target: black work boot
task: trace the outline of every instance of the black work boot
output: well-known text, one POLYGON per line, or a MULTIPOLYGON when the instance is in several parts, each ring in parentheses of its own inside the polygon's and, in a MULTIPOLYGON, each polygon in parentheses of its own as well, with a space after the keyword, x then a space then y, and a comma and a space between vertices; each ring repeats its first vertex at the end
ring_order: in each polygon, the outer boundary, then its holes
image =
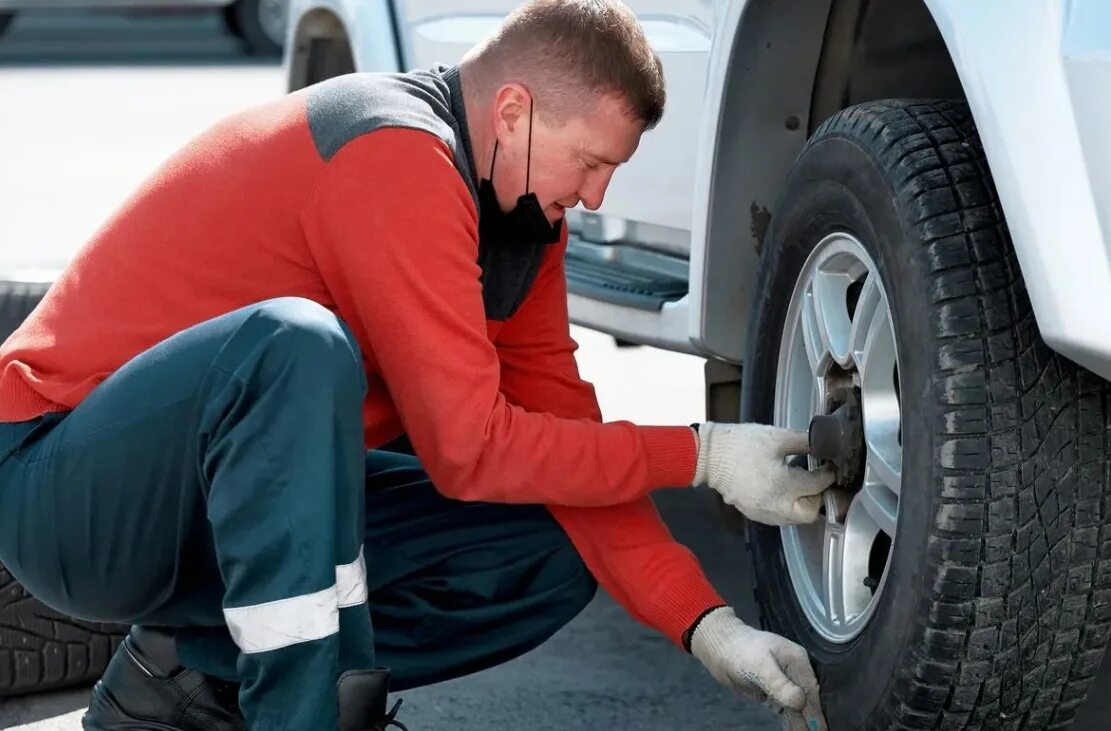
POLYGON ((387 714, 386 707, 389 682, 389 669, 380 668, 372 670, 350 671, 342 673, 337 683, 339 706, 339 731, 387 731, 387 727, 394 727, 407 731, 406 727, 394 719, 402 701, 397 701, 387 714))
POLYGON ((130 632, 112 658, 101 679, 93 689, 88 710, 81 720, 86 731, 142 730, 147 731, 246 731, 246 726, 238 705, 239 685, 183 667, 177 655, 175 640, 171 634, 152 628, 135 626, 130 632))

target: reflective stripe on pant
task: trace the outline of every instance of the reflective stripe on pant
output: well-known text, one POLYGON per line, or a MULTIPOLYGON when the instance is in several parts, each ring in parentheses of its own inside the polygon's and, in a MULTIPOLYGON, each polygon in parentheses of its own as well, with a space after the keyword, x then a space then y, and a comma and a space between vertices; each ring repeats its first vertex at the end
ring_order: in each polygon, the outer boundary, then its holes
POLYGON ((249 306, 181 332, 124 365, 69 414, 48 416, 32 427, 6 424, 0 432, 0 558, 33 595, 60 611, 85 619, 184 626, 226 626, 237 643, 236 672, 244 714, 252 728, 335 728, 337 723, 335 680, 343 670, 375 666, 363 564, 365 454, 360 414, 366 383, 360 354, 351 333, 328 310, 305 300, 285 298, 249 306))
MULTIPOLYGON (((497 665, 535 648, 577 615, 593 598, 597 585, 563 531, 544 507, 455 501, 439 495, 414 457, 385 451, 371 451, 366 456, 366 548, 369 596, 377 664, 391 669, 391 689, 400 690, 443 681, 497 665)), ((225 629, 190 628, 177 630, 179 651, 185 665, 234 681, 236 651, 225 629)))

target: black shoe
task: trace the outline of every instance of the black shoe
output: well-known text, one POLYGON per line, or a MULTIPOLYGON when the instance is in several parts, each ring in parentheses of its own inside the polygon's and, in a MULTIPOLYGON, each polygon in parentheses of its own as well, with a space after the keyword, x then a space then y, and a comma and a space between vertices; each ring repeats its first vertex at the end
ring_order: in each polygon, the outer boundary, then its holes
POLYGON ((246 731, 246 726, 238 705, 238 685, 183 667, 178 659, 172 635, 152 628, 135 626, 112 658, 101 679, 93 688, 88 710, 81 720, 85 731, 246 731))
POLYGON ((342 674, 337 683, 339 703, 339 731, 385 731, 391 726, 406 731, 406 727, 395 719, 402 700, 397 701, 387 714, 386 707, 389 682, 389 670, 384 668, 361 671, 348 671, 342 674))

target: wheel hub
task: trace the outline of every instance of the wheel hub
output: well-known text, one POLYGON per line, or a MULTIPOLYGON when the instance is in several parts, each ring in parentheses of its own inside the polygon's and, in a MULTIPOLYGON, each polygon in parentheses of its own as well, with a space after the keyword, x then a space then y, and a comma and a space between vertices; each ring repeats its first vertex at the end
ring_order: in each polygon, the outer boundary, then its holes
POLYGON ((809 428, 810 453, 813 457, 832 466, 836 477, 836 485, 844 490, 855 491, 860 489, 864 476, 866 448, 863 427, 863 417, 858 390, 854 388, 842 388, 830 395, 837 407, 829 414, 813 416, 809 428))

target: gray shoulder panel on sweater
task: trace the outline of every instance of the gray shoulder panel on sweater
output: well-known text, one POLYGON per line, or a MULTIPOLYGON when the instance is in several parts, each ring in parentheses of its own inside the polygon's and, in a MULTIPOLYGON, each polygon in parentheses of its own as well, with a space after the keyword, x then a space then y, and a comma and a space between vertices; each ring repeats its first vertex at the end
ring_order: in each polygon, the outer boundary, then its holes
POLYGON ((452 151, 455 164, 477 203, 477 189, 472 173, 465 136, 456 115, 463 113, 461 96, 454 78, 434 70, 409 72, 404 74, 354 73, 333 78, 315 85, 308 92, 307 107, 308 123, 317 151, 325 161, 330 160, 342 147, 355 138, 382 128, 401 127, 425 131, 443 140, 452 151))

